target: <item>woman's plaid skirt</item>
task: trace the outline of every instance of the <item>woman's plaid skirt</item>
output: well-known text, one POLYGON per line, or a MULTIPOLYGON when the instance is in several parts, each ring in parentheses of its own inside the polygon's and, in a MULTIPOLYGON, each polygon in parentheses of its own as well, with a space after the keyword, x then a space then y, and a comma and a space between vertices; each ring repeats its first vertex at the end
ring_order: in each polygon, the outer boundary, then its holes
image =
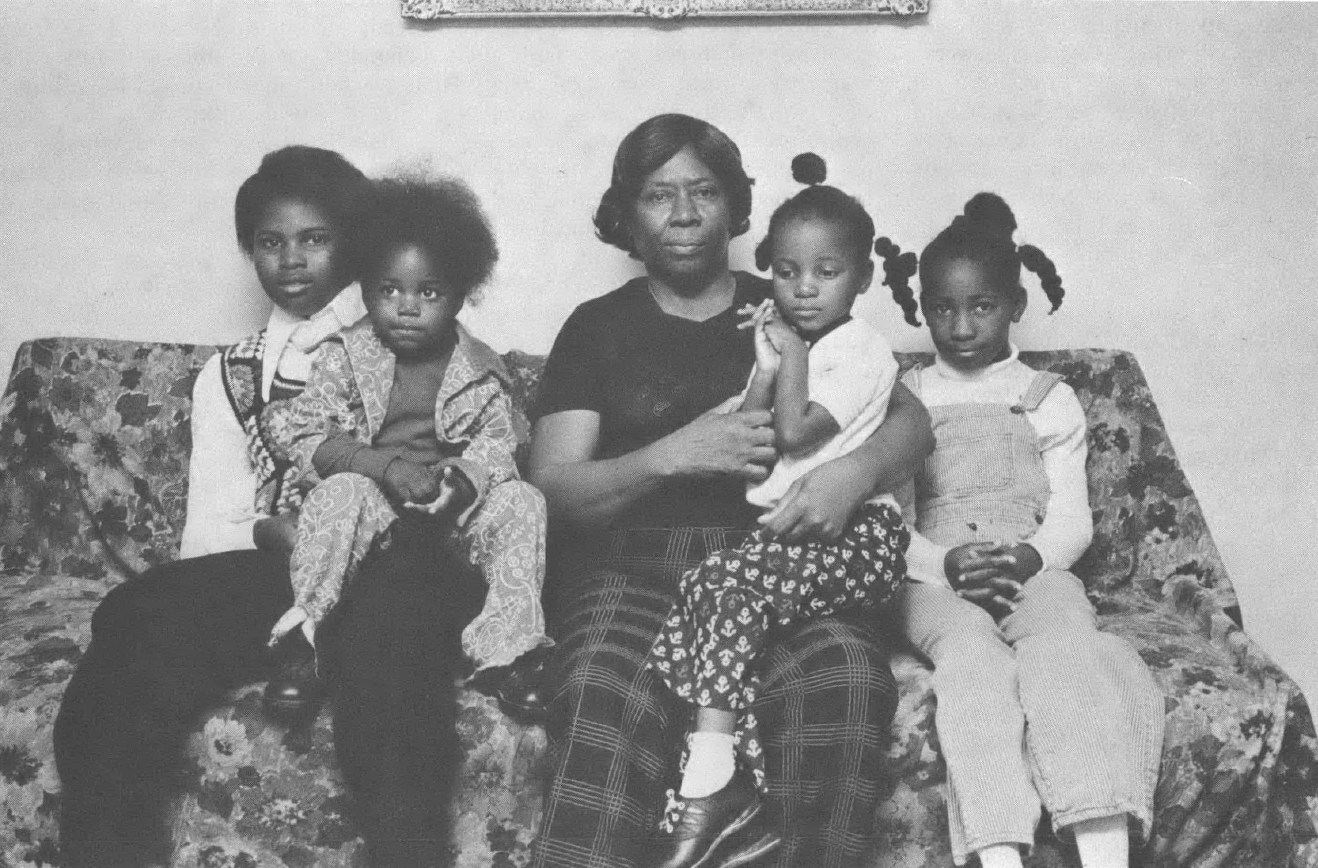
MULTIPOLYGON (((674 603, 680 577, 713 552, 741 543, 747 532, 733 529, 666 528, 613 531, 590 552, 573 556, 574 569, 553 578, 555 651, 549 731, 554 747, 552 776, 532 863, 535 868, 646 868, 648 849, 666 802, 666 791, 676 785, 683 736, 689 724, 690 707, 672 695, 644 663, 674 603)), ((759 690, 753 708, 763 740, 768 811, 785 839, 775 865, 842 868, 859 864, 868 850, 897 689, 888 665, 888 645, 876 625, 861 620, 829 617, 813 620, 781 633, 762 659, 759 690)))

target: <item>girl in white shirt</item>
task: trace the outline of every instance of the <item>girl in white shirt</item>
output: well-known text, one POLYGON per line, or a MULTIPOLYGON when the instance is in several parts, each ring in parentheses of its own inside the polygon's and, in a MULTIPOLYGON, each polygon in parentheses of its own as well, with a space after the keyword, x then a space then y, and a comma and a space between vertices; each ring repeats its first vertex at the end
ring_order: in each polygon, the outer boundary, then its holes
MULTIPOLYGON (((878 491, 854 513, 838 540, 793 545, 761 528, 737 546, 715 552, 681 578, 676 601, 647 662, 672 692, 694 708, 689 752, 678 792, 672 795, 651 865, 657 868, 742 864, 762 857, 779 844, 776 832, 766 829, 755 788, 764 786, 760 745, 751 708, 758 683, 757 666, 771 630, 842 613, 873 612, 887 603, 906 574, 904 556, 908 535, 895 498, 878 491), (736 775, 736 745, 738 739, 749 774, 736 775)), ((731 402, 743 411, 772 409, 778 461, 767 479, 748 488, 746 501, 772 513, 794 482, 819 465, 851 452, 867 440, 884 420, 898 371, 889 343, 867 323, 851 316, 852 303, 872 283, 874 223, 862 204, 839 189, 825 185, 823 160, 805 153, 792 161, 795 178, 811 185, 777 208, 756 254, 757 266, 773 273, 773 298, 743 310, 755 332, 755 365, 744 394, 731 402)))
MULTIPOLYGON (((931 412, 936 448, 915 480, 916 516, 907 558, 910 577, 897 596, 898 617, 910 642, 935 665, 936 726, 948 771, 948 813, 954 857, 959 866, 974 852, 983 868, 1021 868, 1020 848, 1030 846, 1044 806, 1055 828, 1073 832, 1084 868, 1124 868, 1128 863, 1128 822, 1147 836, 1159 764, 1163 715, 1163 696, 1134 649, 1120 638, 1100 632, 1080 579, 1067 571, 1089 545, 1092 535, 1085 469, 1087 423, 1075 394, 1056 374, 1035 371, 1020 362, 1008 332, 1025 310, 1026 296, 1019 280, 1022 265, 1038 275, 1055 311, 1064 294, 1053 263, 1037 248, 1012 242, 1016 219, 998 196, 982 193, 924 250, 919 263, 921 303, 938 355, 933 367, 910 371, 904 380, 931 412)), ((897 291, 909 321, 918 326, 909 286, 897 291)))

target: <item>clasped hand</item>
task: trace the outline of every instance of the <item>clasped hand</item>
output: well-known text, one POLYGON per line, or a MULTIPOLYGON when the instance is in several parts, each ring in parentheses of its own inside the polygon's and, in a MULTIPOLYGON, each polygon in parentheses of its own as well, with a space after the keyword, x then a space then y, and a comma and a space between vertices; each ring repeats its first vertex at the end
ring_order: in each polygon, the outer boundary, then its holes
POLYGON ((781 356, 789 346, 804 345, 803 341, 782 317, 772 299, 766 299, 758 305, 747 304, 736 312, 744 319, 738 323, 738 329, 754 329, 756 367, 766 375, 775 375, 781 363, 781 356))
POLYGON ((1025 543, 1009 544, 998 542, 994 543, 972 543, 954 547, 944 557, 944 568, 953 589, 961 597, 981 607, 996 617, 1001 617, 1014 611, 1021 598, 1023 583, 1042 569, 1042 559, 1037 550, 1025 543))
POLYGON ((382 489, 390 501, 410 510, 444 518, 456 515, 474 500, 475 493, 469 481, 453 465, 446 465, 438 472, 432 467, 399 457, 388 464, 382 482, 382 489))

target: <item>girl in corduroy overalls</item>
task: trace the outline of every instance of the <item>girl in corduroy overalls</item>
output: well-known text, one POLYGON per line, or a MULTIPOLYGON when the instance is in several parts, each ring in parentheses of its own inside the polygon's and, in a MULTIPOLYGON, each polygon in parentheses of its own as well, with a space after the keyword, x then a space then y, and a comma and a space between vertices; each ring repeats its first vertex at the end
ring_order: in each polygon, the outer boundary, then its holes
MULTIPOLYGON (((1087 423, 1076 396, 1057 374, 1035 371, 1020 362, 1008 332, 1027 306, 1020 266, 1038 274, 1055 311, 1064 294, 1053 264, 1038 248, 1014 244, 1015 217, 999 196, 981 193, 922 253, 920 307, 929 323, 938 358, 932 367, 910 371, 904 380, 930 410, 936 447, 915 482, 916 519, 907 558, 910 577, 897 596, 897 613, 910 642, 935 665, 936 727, 947 767, 949 825, 956 864, 975 854, 983 868, 1021 867, 1021 849, 1031 845, 1043 806, 1056 827, 1073 833, 1084 868, 1126 868, 1130 820, 1147 836, 1159 763, 1164 710, 1162 694, 1131 645, 1099 630, 1081 581, 1068 570, 1089 545, 1092 535, 1085 469, 1087 423)), ((919 325, 909 288, 903 301, 908 321, 919 325)))

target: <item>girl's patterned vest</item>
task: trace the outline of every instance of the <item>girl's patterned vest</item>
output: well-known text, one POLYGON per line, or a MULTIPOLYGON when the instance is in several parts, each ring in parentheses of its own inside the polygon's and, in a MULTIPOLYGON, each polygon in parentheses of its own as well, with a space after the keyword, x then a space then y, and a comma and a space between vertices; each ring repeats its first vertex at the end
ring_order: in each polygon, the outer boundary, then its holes
MULTIPOLYGON (((973 542, 1017 542, 1032 536, 1044 519, 1051 488, 1042 460, 1037 433, 1025 414, 1038 408, 1048 393, 1062 378, 1054 373, 1038 372, 1017 405, 994 403, 958 403, 929 408, 936 447, 916 479, 917 529, 936 544, 950 547, 973 542)), ((919 372, 917 368, 902 378, 908 387, 919 395, 919 372)))
POLYGON ((306 384, 276 375, 272 383, 269 401, 263 399, 261 390, 265 335, 264 330, 222 350, 221 367, 222 380, 231 408, 247 436, 248 455, 258 478, 254 508, 267 516, 296 511, 306 493, 294 484, 296 474, 285 445, 274 436, 273 416, 281 412, 291 400, 301 393, 306 384))

